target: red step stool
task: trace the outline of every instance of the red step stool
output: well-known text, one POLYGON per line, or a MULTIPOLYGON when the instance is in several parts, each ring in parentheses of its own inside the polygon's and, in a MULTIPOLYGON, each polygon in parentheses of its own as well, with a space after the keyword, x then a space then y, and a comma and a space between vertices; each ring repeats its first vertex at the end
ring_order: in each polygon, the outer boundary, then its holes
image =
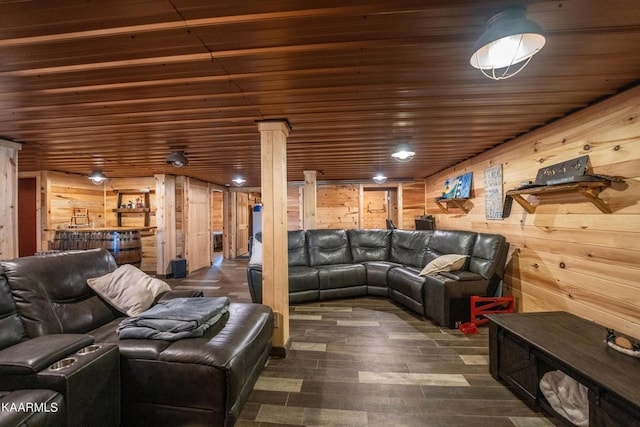
POLYGON ((470 321, 477 326, 488 322, 488 318, 484 317, 485 314, 506 313, 513 313, 515 306, 515 300, 514 296, 494 297, 490 297, 470 296, 470 321))

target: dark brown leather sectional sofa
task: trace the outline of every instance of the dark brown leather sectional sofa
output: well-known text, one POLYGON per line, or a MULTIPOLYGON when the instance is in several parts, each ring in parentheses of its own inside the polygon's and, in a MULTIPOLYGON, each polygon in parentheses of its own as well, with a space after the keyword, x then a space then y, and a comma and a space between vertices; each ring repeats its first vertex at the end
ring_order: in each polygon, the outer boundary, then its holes
MULTIPOLYGON (((270 353, 273 318, 270 308, 259 304, 231 303, 228 312, 201 337, 170 341, 143 339, 120 340, 115 330, 124 317, 87 287, 87 279, 101 276, 118 268, 112 256, 104 249, 55 254, 43 257, 25 257, 0 263, 0 402, 30 402, 43 404, 35 411, 0 411, 0 425, 16 425, 17 417, 32 417, 27 425, 62 426, 106 426, 129 425, 160 426, 233 426, 270 353), (50 368, 58 361, 71 359, 75 362, 57 370, 50 368)), ((169 291, 160 296, 159 300, 176 297, 194 296, 193 292, 169 291)))
MULTIPOLYGON (((313 301, 369 295, 387 297, 400 304, 445 326, 453 327, 469 318, 469 295, 485 296, 494 295, 502 280, 509 245, 503 235, 456 230, 443 230, 427 231, 419 230, 321 229, 304 231, 288 231, 289 299, 292 304, 313 301), (420 276, 421 269, 431 261, 445 254, 469 255, 462 269, 434 275, 420 276)), ((248 265, 248 282, 253 302, 262 302, 262 270, 260 265, 248 265)))

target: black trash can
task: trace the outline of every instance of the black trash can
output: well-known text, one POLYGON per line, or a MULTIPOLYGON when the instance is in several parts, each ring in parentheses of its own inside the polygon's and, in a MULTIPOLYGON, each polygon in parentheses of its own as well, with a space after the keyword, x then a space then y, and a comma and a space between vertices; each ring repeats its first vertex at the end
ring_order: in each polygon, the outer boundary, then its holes
POLYGON ((182 258, 178 258, 171 261, 172 271, 172 278, 176 279, 183 278, 187 277, 187 260, 182 258))

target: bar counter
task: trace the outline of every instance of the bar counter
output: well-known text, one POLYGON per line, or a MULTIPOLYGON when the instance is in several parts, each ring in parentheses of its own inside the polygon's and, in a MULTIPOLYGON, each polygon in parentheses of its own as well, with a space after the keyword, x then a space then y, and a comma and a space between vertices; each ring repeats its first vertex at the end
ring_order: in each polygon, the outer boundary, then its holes
POLYGON ((126 227, 113 227, 109 228, 75 228, 59 229, 55 230, 55 236, 53 241, 50 246, 50 250, 57 250, 61 251, 70 250, 83 250, 97 248, 104 248, 111 252, 118 265, 127 264, 132 264, 139 267, 142 260, 141 233, 152 231, 151 227, 140 227, 136 228, 126 227))

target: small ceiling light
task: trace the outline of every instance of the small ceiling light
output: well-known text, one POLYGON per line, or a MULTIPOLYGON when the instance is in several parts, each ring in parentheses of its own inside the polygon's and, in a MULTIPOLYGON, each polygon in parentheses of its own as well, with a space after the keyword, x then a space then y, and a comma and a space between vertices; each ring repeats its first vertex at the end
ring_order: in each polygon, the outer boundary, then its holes
POLYGON ((481 70, 484 75, 495 80, 500 80, 509 78, 520 72, 528 63, 532 57, 542 49, 545 44, 545 38, 542 33, 540 26, 526 18, 526 10, 522 7, 515 7, 496 14, 487 23, 484 32, 475 44, 470 62, 473 67, 481 70))
POLYGON ((166 159, 166 163, 178 168, 188 165, 189 162, 185 155, 183 151, 175 151, 168 155, 166 159))
POLYGON ((373 177, 373 181, 378 184, 381 184, 386 182, 387 181, 387 177, 382 173, 378 173, 373 177))
POLYGON ((91 172, 91 173, 88 177, 94 184, 99 185, 103 183, 107 178, 100 170, 95 170, 91 172))
POLYGON ((232 179, 232 181, 235 186, 242 186, 246 181, 245 179, 239 176, 232 179))
POLYGON ((396 145, 392 154, 391 153, 391 157, 401 162, 407 162, 413 159, 415 155, 415 151, 413 147, 410 143, 406 142, 401 142, 396 145))

